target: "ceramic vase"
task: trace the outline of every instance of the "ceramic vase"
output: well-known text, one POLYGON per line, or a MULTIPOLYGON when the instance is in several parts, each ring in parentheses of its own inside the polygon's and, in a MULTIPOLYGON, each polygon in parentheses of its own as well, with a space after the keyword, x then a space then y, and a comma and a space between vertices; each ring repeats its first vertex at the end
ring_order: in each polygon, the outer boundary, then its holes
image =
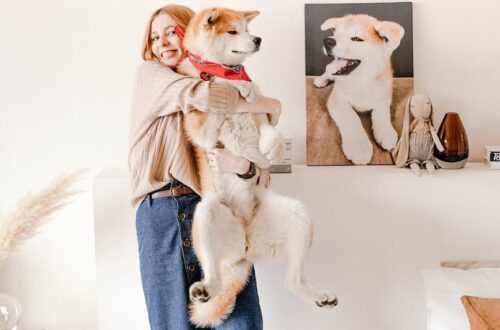
POLYGON ((434 155, 437 163, 441 168, 448 169, 456 169, 463 168, 467 161, 469 152, 467 135, 458 113, 454 112, 449 112, 445 114, 437 133, 437 134, 441 141, 444 148, 445 149, 441 152, 434 147, 434 155))
POLYGON ((17 299, 9 295, 0 292, 0 330, 15 330, 20 321, 21 313, 21 305, 17 299))

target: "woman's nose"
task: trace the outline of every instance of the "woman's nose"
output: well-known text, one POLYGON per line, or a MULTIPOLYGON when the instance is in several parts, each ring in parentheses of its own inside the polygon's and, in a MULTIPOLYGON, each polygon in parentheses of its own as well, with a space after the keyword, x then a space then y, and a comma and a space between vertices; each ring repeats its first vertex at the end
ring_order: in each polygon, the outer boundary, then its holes
POLYGON ((167 45, 169 44, 169 39, 167 35, 165 33, 163 36, 162 34, 161 41, 162 45, 166 46, 167 45))

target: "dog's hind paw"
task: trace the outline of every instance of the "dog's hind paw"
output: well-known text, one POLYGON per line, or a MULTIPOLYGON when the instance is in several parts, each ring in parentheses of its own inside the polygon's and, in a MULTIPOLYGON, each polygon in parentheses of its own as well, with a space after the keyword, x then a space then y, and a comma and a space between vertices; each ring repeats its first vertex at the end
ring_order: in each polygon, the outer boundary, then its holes
POLYGON ((320 300, 315 301, 315 302, 318 307, 325 308, 332 308, 338 305, 338 300, 336 296, 334 294, 327 292, 322 296, 320 300))
POLYGON ((210 295, 207 289, 204 284, 200 281, 193 283, 190 288, 189 291, 190 300, 194 303, 205 303, 211 299, 210 295))

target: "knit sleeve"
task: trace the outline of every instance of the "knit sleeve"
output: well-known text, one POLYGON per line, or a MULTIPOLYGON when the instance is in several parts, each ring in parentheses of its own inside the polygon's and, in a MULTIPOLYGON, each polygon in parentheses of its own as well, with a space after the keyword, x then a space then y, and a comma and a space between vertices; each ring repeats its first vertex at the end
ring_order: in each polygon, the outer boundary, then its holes
POLYGON ((169 68, 156 62, 149 61, 142 64, 139 68, 136 74, 136 82, 135 86, 140 89, 140 98, 143 104, 148 104, 151 116, 156 117, 165 116, 171 114, 180 110, 186 113, 194 109, 202 111, 223 112, 232 112, 236 110, 239 98, 239 92, 234 88, 225 84, 208 82, 178 74, 169 68))

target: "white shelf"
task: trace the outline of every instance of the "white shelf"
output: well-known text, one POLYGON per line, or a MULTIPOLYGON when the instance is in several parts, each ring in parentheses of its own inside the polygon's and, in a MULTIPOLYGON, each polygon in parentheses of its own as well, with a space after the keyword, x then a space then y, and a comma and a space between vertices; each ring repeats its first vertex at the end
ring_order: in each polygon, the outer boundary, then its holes
MULTIPOLYGON (((469 164, 462 170, 438 170, 436 174, 417 177, 410 170, 387 166, 310 167, 302 165, 293 166, 291 174, 272 174, 272 186, 276 191, 302 200, 307 206, 315 225, 315 236, 306 272, 312 283, 332 290, 339 296, 340 304, 335 310, 328 311, 307 305, 286 291, 283 285, 284 271, 282 263, 271 261, 256 265, 258 284, 266 329, 333 329, 412 330, 425 329, 425 309, 422 284, 418 272, 420 267, 437 267, 443 260, 488 260, 500 258, 500 223, 497 209, 500 183, 500 171, 491 170, 485 164, 469 164)), ((131 328, 137 329, 148 328, 139 277, 134 221, 134 212, 129 205, 127 171, 123 169, 109 169, 96 177, 94 186, 97 268, 99 287, 99 330, 131 328)))

